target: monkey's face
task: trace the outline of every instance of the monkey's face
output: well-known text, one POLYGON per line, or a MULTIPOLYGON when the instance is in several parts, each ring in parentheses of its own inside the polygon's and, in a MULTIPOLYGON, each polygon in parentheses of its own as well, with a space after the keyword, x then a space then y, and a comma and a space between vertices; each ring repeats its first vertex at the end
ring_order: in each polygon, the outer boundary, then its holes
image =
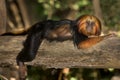
POLYGON ((81 17, 80 17, 77 22, 78 32, 83 34, 87 36, 98 35, 100 35, 101 31, 101 24, 98 18, 94 16, 89 15, 85 15, 81 17))

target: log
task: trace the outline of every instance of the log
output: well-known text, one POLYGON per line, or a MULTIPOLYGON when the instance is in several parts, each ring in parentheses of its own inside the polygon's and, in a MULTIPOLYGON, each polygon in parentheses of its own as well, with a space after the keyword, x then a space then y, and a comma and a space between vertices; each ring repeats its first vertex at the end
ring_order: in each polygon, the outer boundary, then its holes
MULTIPOLYGON (((120 68, 120 38, 118 37, 110 37, 106 39, 105 39, 97 44, 91 47, 92 48, 84 49, 78 49, 74 46, 72 41, 68 40, 69 41, 59 42, 56 41, 50 42, 46 40, 43 41, 41 47, 39 48, 38 53, 35 59, 31 62, 27 62, 24 64, 35 66, 42 66, 48 68, 67 68, 65 67, 72 68, 112 68, 120 68)), ((10 65, 16 65, 16 57, 18 53, 19 53, 23 46, 22 45, 26 37, 27 36, 0 36, 0 67, 10 65)))

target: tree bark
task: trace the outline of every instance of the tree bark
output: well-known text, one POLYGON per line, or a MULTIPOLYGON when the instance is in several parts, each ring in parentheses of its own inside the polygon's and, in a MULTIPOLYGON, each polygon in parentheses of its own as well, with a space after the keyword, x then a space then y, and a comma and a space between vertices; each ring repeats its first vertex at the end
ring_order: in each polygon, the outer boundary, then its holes
MULTIPOLYGON (((27 65, 38 66, 44 66, 48 68, 67 68, 65 67, 72 68, 79 67, 90 68, 108 68, 110 67, 115 68, 119 68, 120 66, 120 38, 116 37, 110 37, 106 39, 97 44, 90 48, 86 49, 76 49, 78 48, 74 47, 73 42, 68 40, 69 41, 60 42, 52 41, 54 42, 49 42, 46 40, 43 41, 40 48, 39 47, 38 53, 35 59, 31 62, 26 62, 27 65)), ((23 40, 24 42, 25 37, 21 36, 1 36, 0 39, 0 67, 6 65, 16 65, 16 57, 18 53, 19 53, 22 48, 23 40)))
POLYGON ((25 1, 23 0, 17 0, 17 1, 19 5, 22 16, 24 22, 25 28, 26 29, 28 29, 30 27, 30 23, 28 14, 27 9, 25 3, 25 1))
POLYGON ((5 0, 0 0, 0 34, 2 34, 6 32, 6 18, 7 20, 6 7, 5 0))
POLYGON ((99 18, 102 23, 102 25, 104 25, 103 16, 102 15, 102 11, 100 5, 100 0, 93 0, 92 3, 93 1, 93 6, 95 15, 99 18))

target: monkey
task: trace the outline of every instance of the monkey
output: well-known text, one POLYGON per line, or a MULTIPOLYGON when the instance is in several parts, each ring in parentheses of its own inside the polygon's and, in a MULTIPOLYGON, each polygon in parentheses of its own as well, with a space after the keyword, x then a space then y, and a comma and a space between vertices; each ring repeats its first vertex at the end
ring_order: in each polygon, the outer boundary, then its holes
POLYGON ((61 42, 67 40, 72 40, 74 45, 79 49, 85 49, 90 47, 94 45, 103 40, 106 36, 100 36, 102 28, 101 27, 101 23, 99 19, 95 16, 91 15, 84 15, 82 16, 81 16, 75 20, 71 20, 67 19, 57 21, 51 20, 47 20, 39 22, 33 25, 30 29, 26 39, 23 45, 23 48, 19 53, 16 59, 19 66, 24 66, 24 62, 28 62, 33 60, 35 57, 37 53, 38 49, 40 46, 43 40, 46 39, 51 42, 52 41, 59 41, 61 42), (91 37, 92 36, 94 37, 91 37))
MULTIPOLYGON (((77 46, 80 50, 80 48, 84 48, 84 46, 83 45, 91 42, 89 42, 90 40, 93 44, 93 45, 97 43, 99 41, 102 41, 100 40, 104 38, 102 37, 95 37, 89 38, 89 36, 99 36, 101 33, 101 24, 98 18, 92 15, 84 15, 80 17, 76 20, 68 20, 68 19, 57 21, 50 20, 46 20, 41 22, 39 22, 33 25, 29 31, 28 35, 23 45, 23 48, 19 54, 18 53, 17 60, 20 61, 25 62, 32 61, 35 57, 38 49, 43 40, 46 39, 49 41, 54 41, 54 40, 58 41, 73 40, 75 46, 77 46), (82 45, 82 42, 85 44, 82 45), (91 41, 94 40, 93 42, 91 41), (95 42, 96 40, 97 42, 95 42), (94 42, 96 43, 93 43, 94 42)), ((92 44, 89 46, 88 44, 87 47, 93 46, 92 45, 92 44)))

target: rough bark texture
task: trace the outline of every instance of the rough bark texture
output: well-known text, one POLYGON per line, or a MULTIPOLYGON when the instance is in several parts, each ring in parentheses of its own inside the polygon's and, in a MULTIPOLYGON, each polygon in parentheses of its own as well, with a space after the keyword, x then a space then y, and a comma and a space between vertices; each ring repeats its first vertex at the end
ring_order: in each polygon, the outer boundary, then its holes
POLYGON ((6 32, 6 18, 7 20, 6 7, 5 0, 0 0, 0 34, 2 34, 6 32))
MULTIPOLYGON (((106 68, 111 67, 116 68, 120 68, 120 38, 118 37, 111 37, 104 40, 92 47, 88 49, 81 50, 81 49, 79 50, 75 47, 74 46, 72 41, 56 42, 56 41, 49 43, 48 41, 44 40, 41 46, 38 51, 38 53, 35 59, 31 62, 27 62, 26 64, 36 66, 43 66, 49 68, 63 68, 67 67, 72 68, 78 67, 97 68, 106 68)), ((16 65, 16 57, 19 52, 22 48, 22 44, 25 38, 26 37, 20 36, 1 36, 0 39, 0 67, 10 65, 16 65)))

